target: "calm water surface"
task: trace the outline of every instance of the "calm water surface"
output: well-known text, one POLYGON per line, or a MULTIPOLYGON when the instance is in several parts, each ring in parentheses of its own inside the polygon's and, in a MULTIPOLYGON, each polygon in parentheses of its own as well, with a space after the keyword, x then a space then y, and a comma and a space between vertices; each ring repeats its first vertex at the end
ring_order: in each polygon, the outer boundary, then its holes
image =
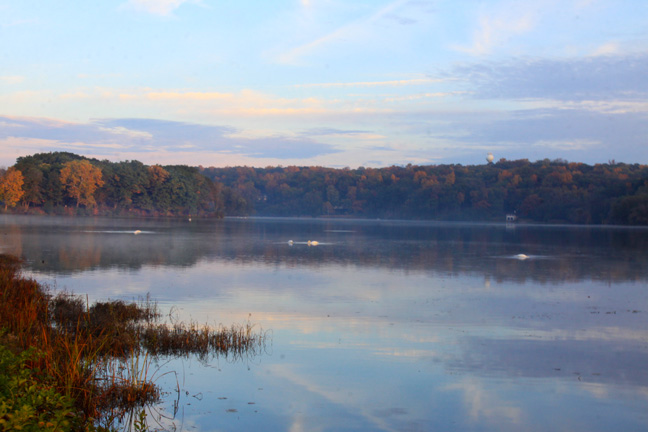
POLYGON ((0 221, 0 251, 25 257, 27 274, 56 289, 87 295, 90 300, 136 299, 149 293, 173 318, 217 325, 252 322, 269 335, 266 349, 245 359, 211 358, 204 362, 194 358, 159 361, 158 383, 166 387, 165 402, 150 413, 162 426, 175 431, 611 431, 648 431, 648 229, 485 225, 371 221, 338 221, 267 219, 230 219, 222 221, 158 221, 1 216, 0 221), (308 246, 307 240, 318 240, 318 246, 308 246))

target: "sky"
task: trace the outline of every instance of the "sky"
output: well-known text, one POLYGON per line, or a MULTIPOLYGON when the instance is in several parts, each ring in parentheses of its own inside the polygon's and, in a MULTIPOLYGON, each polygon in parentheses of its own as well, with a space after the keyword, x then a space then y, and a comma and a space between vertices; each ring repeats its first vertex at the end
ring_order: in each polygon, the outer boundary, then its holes
POLYGON ((648 1, 642 0, 353 0, 239 0, 104 0, 100 1, 0 0, 0 166, 12 166, 18 157, 42 152, 65 151, 109 161, 137 160, 147 164, 205 166, 274 166, 381 167, 394 165, 483 164, 489 151, 496 159, 561 159, 592 164, 610 161, 648 164, 648 1))

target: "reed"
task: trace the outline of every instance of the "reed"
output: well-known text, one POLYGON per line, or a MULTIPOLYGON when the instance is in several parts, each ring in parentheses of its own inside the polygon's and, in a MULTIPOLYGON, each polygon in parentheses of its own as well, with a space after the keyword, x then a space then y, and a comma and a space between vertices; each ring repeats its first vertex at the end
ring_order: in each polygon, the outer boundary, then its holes
POLYGON ((151 368, 153 358, 157 356, 195 355, 202 359, 212 356, 223 356, 237 358, 260 353, 265 343, 265 334, 250 324, 212 327, 195 323, 159 323, 161 316, 155 303, 148 297, 137 303, 127 303, 120 300, 101 302, 89 305, 87 300, 66 292, 51 295, 33 280, 21 276, 19 259, 0 254, 0 346, 15 353, 28 352, 36 346, 38 353, 27 356, 21 365, 48 383, 48 387, 74 403, 71 424, 82 425, 82 430, 109 430, 112 424, 121 422, 123 417, 159 400, 161 392, 155 383, 156 371, 151 368), (108 425, 97 429, 99 424, 108 425))
POLYGON ((172 325, 162 324, 147 326, 142 335, 142 343, 146 350, 156 355, 167 355, 178 356, 195 355, 202 360, 206 360, 210 356, 218 356, 242 358, 246 355, 256 355, 264 350, 266 338, 262 330, 255 331, 256 326, 249 323, 227 327, 220 325, 215 328, 206 324, 200 325, 196 323, 176 323, 172 325))

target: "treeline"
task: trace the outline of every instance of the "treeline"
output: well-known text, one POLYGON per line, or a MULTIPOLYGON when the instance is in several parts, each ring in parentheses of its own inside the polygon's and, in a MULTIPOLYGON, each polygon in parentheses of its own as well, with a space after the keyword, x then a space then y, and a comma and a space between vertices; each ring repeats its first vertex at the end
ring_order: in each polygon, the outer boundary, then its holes
POLYGON ((482 165, 413 165, 378 168, 337 169, 320 167, 231 167, 227 168, 147 165, 137 161, 112 162, 92 159, 66 152, 53 152, 18 158, 14 166, 0 172, 0 201, 6 209, 33 213, 162 216, 206 215, 213 216, 312 216, 405 219, 503 221, 506 214, 514 214, 523 220, 545 223, 612 224, 648 225, 648 165, 614 163, 589 165, 558 160, 551 161, 505 160, 482 165))
POLYGON ((12 208, 16 211, 52 214, 82 214, 156 216, 177 216, 198 215, 223 216, 222 187, 200 173, 197 168, 179 165, 170 166, 146 165, 137 161, 111 162, 104 160, 90 159, 68 152, 38 153, 37 154, 18 158, 16 164, 0 174, 0 199, 5 209, 12 208))
POLYGON ((203 174, 224 185, 226 206, 228 214, 274 216, 302 216, 503 221, 506 214, 515 214, 523 220, 546 223, 609 224, 648 225, 648 165, 614 163, 590 165, 559 160, 531 162, 527 160, 510 161, 503 159, 495 163, 470 166, 455 165, 401 166, 378 168, 337 169, 318 167, 274 167, 262 168, 242 167, 220 168, 200 168, 203 174))

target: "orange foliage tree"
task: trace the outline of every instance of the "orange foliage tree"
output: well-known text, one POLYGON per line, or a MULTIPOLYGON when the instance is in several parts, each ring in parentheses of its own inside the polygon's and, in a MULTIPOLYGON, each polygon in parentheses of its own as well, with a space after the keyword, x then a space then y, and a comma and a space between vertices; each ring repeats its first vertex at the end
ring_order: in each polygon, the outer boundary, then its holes
POLYGON ((15 207, 24 194, 22 187, 24 182, 23 174, 17 169, 11 166, 0 179, 0 201, 3 201, 5 205, 5 210, 9 207, 15 207))
POLYGON ((87 207, 95 205, 94 193, 98 187, 101 187, 104 183, 101 169, 92 165, 88 160, 76 160, 65 163, 60 173, 60 181, 70 197, 76 200, 77 208, 81 203, 87 207))

